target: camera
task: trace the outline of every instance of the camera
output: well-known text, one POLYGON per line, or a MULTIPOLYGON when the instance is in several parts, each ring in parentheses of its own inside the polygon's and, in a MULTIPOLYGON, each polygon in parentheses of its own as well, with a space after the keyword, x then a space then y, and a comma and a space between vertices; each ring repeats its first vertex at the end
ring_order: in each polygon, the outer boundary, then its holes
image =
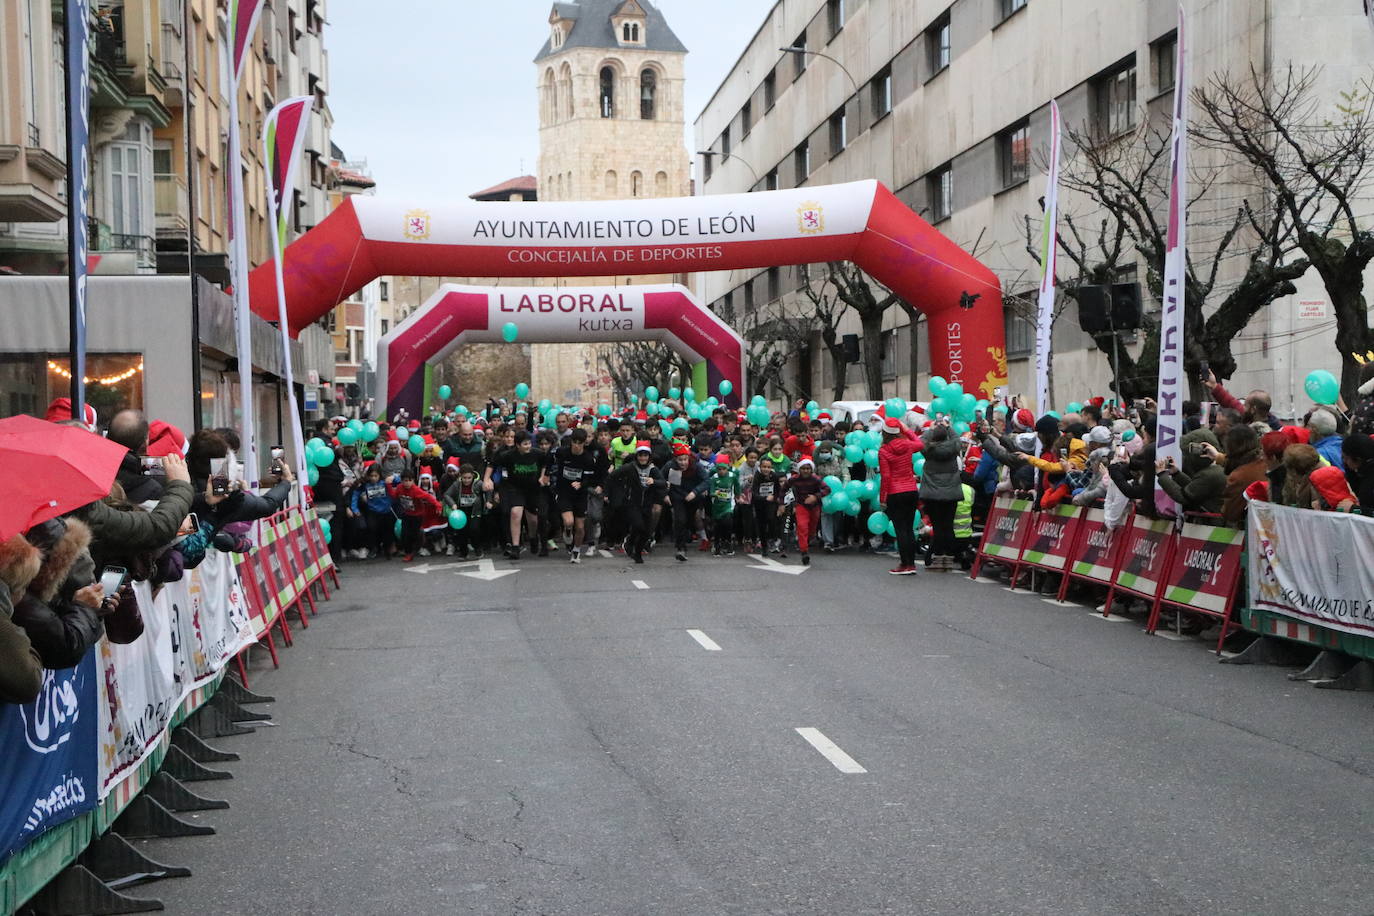
POLYGON ((142 474, 146 476, 166 476, 161 457, 155 457, 145 456, 141 458, 142 474))

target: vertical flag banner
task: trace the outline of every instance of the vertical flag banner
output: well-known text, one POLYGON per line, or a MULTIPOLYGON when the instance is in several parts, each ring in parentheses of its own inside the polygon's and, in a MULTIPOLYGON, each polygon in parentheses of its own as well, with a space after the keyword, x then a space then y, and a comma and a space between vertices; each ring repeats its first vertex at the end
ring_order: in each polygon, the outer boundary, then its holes
POLYGON ((227 44, 229 115, 227 172, 230 198, 229 223, 233 298, 235 307, 237 352, 240 381, 241 422, 240 432, 247 482, 256 482, 260 475, 256 438, 252 377, 251 315, 249 301, 249 272, 239 112, 239 87, 245 64, 250 55, 252 39, 266 0, 229 0, 228 22, 231 39, 227 44))
MULTIPOLYGON (((1163 306, 1160 331, 1156 447, 1156 460, 1172 459, 1176 466, 1182 463, 1180 443, 1183 430, 1182 402, 1185 395, 1183 336, 1186 270, 1187 148, 1187 52, 1184 10, 1180 4, 1178 26, 1166 250, 1163 284, 1163 306)), ((1165 515, 1176 515, 1179 507, 1156 483, 1155 499, 1158 510, 1165 515)))
POLYGON ((1056 276, 1058 191, 1061 147, 1061 122, 1057 102, 1051 100, 1051 144, 1041 249, 1042 274, 1038 298, 1036 348, 1036 408, 1042 414, 1051 408, 1050 393, 1050 369, 1056 276))
POLYGON ((89 0, 66 0, 64 14, 65 64, 66 143, 68 202, 69 345, 71 378, 71 417, 83 417, 86 358, 86 305, 89 235, 87 210, 89 163, 89 91, 90 81, 89 58, 89 0))
POLYGON ((290 219, 293 212, 296 174, 306 133, 309 128, 314 99, 310 95, 288 99, 277 105, 269 114, 265 122, 263 139, 268 213, 272 228, 273 255, 275 267, 280 330, 297 468, 298 483, 303 489, 307 480, 304 438, 294 386, 287 307, 282 262, 290 219))

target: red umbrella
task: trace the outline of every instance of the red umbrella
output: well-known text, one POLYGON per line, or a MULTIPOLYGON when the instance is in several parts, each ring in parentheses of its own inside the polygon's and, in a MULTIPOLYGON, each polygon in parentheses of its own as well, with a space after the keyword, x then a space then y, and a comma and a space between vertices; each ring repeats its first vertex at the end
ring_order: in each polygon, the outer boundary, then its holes
POLYGON ((0 539, 6 539, 35 525, 107 496, 126 449, 84 429, 58 425, 27 416, 16 416, 0 420, 0 495, 0 539))

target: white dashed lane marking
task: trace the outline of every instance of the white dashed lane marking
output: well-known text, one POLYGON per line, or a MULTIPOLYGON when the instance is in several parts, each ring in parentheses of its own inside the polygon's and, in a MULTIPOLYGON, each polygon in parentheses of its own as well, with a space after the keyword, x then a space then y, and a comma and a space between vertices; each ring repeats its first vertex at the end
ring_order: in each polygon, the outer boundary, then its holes
POLYGON ((842 773, 851 774, 861 774, 869 772, 819 730, 811 727, 798 727, 794 730, 818 751, 842 773))

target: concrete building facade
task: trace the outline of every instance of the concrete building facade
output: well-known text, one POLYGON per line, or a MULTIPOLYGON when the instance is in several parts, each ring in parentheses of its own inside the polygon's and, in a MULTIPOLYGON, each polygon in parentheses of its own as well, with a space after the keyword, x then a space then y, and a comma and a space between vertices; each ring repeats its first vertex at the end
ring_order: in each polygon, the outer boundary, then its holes
MULTIPOLYGON (((1110 142, 1126 142, 1143 122, 1166 117, 1172 97, 1177 3, 1156 0, 779 0, 694 123, 698 149, 716 154, 698 159, 698 192, 709 194, 836 183, 875 176, 936 227, 998 272, 1006 298, 1035 296, 1040 270, 1027 250, 1026 216, 1038 238, 1051 101, 1058 101, 1065 124, 1110 142)), ((1279 65, 1324 65, 1318 88, 1333 104, 1374 59, 1374 38, 1357 5, 1302 0, 1280 6, 1232 0, 1201 0, 1188 4, 1194 86, 1217 73, 1268 72, 1279 65)), ((1241 364, 1234 387, 1269 387, 1283 411, 1301 400, 1301 379, 1310 368, 1340 369, 1331 345, 1334 323, 1306 318, 1324 295, 1310 273, 1294 296, 1280 300, 1257 316, 1233 347, 1241 364)), ((1075 308, 1064 309, 1054 328, 1055 396, 1061 403, 1091 392, 1107 392, 1110 364, 1078 326, 1075 308)), ((922 392, 928 371, 923 325, 913 331, 902 309, 891 309, 884 324, 883 395, 909 394, 913 374, 922 392)), ((797 303, 804 272, 795 267, 767 277, 762 270, 704 274, 699 288, 706 302, 757 305, 772 296, 797 303)), ((1239 202, 1247 176, 1227 173, 1190 216, 1190 251, 1216 243, 1219 210, 1239 202)), ((1017 309, 1008 309, 1007 332, 1011 393, 1032 392, 1034 329, 1017 309)), ((810 391, 824 401, 835 379, 816 334, 796 362, 810 391)), ((1064 192, 1060 211, 1097 225, 1091 202, 1064 192)), ((865 397, 859 365, 850 365, 848 397, 865 397)), ((1116 279, 1145 281, 1145 266, 1127 264, 1116 279)), ((1221 287, 1236 281, 1241 257, 1223 265, 1221 287)), ((1193 148, 1193 163, 1205 173, 1213 164, 1206 151, 1193 148)), ((859 322, 850 315, 840 330, 857 334, 859 322)), ((1132 353, 1140 344, 1128 335, 1121 342, 1132 353)))

